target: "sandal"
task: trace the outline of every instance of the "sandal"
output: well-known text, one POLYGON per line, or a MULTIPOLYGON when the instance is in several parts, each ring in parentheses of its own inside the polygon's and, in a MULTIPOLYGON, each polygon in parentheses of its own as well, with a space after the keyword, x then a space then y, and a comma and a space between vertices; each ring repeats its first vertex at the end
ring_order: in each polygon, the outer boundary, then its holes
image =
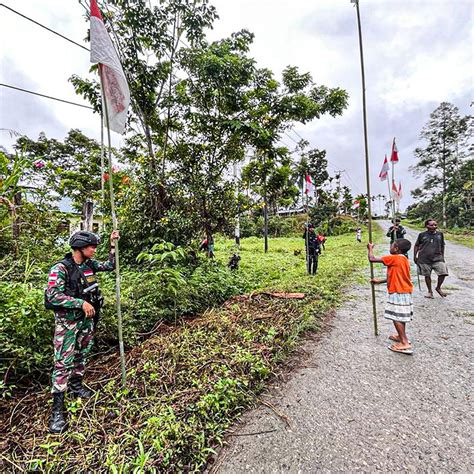
POLYGON ((412 355, 413 354, 413 350, 411 347, 409 348, 402 349, 398 347, 397 348, 397 344, 393 344, 393 345, 388 347, 391 351, 400 353, 408 355, 412 355))
MULTIPOLYGON (((401 341, 398 336, 394 335, 390 335, 389 337, 388 335, 388 339, 395 342, 400 343, 401 341)), ((409 339, 409 344, 411 344, 411 342, 409 339)))

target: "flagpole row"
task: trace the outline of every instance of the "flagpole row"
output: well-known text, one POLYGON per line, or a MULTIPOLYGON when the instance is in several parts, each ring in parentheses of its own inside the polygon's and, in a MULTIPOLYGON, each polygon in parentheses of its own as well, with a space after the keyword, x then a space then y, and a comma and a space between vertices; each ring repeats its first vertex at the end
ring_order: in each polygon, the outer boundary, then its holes
MULTIPOLYGON (((359 5, 359 1, 355 0, 355 4, 357 16, 359 43, 361 69, 362 91, 363 113, 364 140, 365 150, 365 162, 366 178, 367 196, 368 218, 368 225, 369 241, 373 242, 371 206, 370 179, 369 153, 368 144, 367 118, 366 103, 366 92, 365 77, 364 62, 363 49, 361 25, 359 5)), ((378 336, 378 326, 376 308, 375 287, 373 283, 371 283, 371 291, 373 316, 374 334, 378 336)), ((374 270, 373 263, 369 261, 371 280, 374 280, 374 270)))

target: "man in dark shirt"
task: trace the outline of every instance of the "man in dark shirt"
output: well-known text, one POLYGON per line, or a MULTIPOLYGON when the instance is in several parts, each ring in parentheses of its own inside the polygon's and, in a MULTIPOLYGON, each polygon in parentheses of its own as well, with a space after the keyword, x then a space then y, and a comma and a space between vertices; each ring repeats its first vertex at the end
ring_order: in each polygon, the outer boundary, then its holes
POLYGON ((405 238, 406 231, 405 228, 399 223, 401 222, 399 218, 396 218, 392 220, 392 224, 393 224, 389 229, 386 235, 386 236, 391 238, 390 243, 392 245, 395 240, 405 238))
POLYGON ((305 230, 303 237, 305 240, 307 267, 308 274, 312 275, 316 275, 318 266, 318 258, 320 251, 320 242, 317 237, 313 224, 309 224, 305 230))
POLYGON ((448 270, 444 258, 445 243, 443 233, 437 230, 437 222, 432 219, 428 219, 425 223, 426 231, 419 234, 414 247, 414 261, 418 266, 418 270, 420 275, 424 276, 428 290, 427 298, 433 298, 432 284, 431 279, 431 273, 433 269, 438 276, 437 284, 435 290, 442 298, 448 295, 441 290, 441 286, 448 275, 448 270))

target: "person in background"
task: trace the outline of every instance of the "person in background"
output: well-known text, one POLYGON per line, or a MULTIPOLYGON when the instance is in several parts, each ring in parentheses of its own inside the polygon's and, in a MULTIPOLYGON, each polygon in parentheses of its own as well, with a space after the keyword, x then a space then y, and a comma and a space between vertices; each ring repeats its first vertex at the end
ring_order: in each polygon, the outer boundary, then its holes
POLYGON ((322 253, 321 249, 324 250, 325 250, 325 243, 327 239, 325 235, 318 231, 317 238, 320 244, 320 253, 322 253))
POLYGON ((356 230, 356 239, 360 244, 362 241, 362 230, 359 226, 356 230))
POLYGON ((199 251, 206 251, 209 258, 214 258, 215 254, 214 253, 214 239, 212 236, 209 238, 205 238, 201 243, 199 247, 199 251))
POLYGON ((427 298, 433 298, 431 274, 433 269, 438 276, 437 284, 435 290, 442 298, 448 295, 440 288, 449 272, 446 264, 444 255, 445 251, 445 243, 443 233, 437 229, 437 222, 433 219, 429 219, 425 221, 426 231, 419 234, 414 247, 414 261, 418 266, 418 270, 420 275, 424 276, 428 291, 427 298))
POLYGON ((317 274, 318 262, 318 258, 320 251, 320 243, 315 232, 314 225, 309 223, 305 231, 303 237, 305 240, 306 255, 307 267, 308 274, 313 275, 317 274))
POLYGON ((392 219, 392 226, 390 226, 386 235, 386 236, 390 238, 390 244, 392 244, 395 240, 404 238, 405 234, 406 236, 406 231, 404 227, 400 224, 401 220, 399 218, 396 218, 392 219))

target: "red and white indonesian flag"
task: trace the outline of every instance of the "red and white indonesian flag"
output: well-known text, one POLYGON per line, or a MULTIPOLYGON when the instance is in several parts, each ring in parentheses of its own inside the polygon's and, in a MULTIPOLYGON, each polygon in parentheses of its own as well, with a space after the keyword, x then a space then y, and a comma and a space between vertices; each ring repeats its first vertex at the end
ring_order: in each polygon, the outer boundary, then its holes
POLYGON ((306 174, 305 179, 305 190, 304 192, 307 197, 314 197, 315 195, 315 187, 310 176, 306 174))
POLYGON ((399 194, 398 189, 394 180, 392 180, 392 190, 391 195, 392 193, 392 199, 398 202, 399 202, 400 198, 399 199, 399 194))
POLYGON ((358 209, 360 206, 360 201, 358 200, 354 200, 352 208, 354 209, 358 209))
POLYGON ((121 134, 124 132, 127 119, 127 113, 130 101, 130 94, 126 78, 117 53, 103 22, 102 16, 97 4, 96 0, 91 0, 90 7, 90 15, 91 63, 99 63, 100 73, 104 98, 102 99, 106 101, 109 129, 121 134))
POLYGON ((402 198, 403 197, 402 192, 402 188, 401 181, 399 182, 398 193, 398 200, 400 201, 402 198))
POLYGON ((392 148, 391 157, 390 161, 393 163, 397 163, 399 160, 398 154, 398 150, 396 144, 395 137, 393 140, 392 148))
POLYGON ((381 170, 379 174, 379 177, 381 181, 383 181, 387 180, 388 176, 389 166, 388 160, 386 155, 385 154, 385 159, 381 170))

